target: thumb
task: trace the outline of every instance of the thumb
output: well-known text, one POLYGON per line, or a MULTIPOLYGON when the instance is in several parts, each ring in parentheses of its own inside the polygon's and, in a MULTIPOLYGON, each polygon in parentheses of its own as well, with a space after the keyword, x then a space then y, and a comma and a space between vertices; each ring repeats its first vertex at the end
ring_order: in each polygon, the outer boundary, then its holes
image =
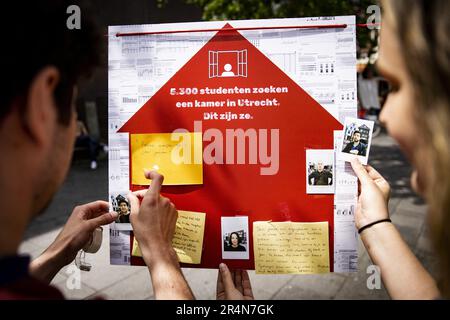
POLYGON ((221 275, 224 288, 226 293, 228 293, 235 288, 233 280, 233 278, 230 271, 226 265, 227 264, 221 263, 219 266, 219 268, 221 275))
POLYGON ((134 193, 130 192, 127 195, 127 197, 130 202, 130 212, 131 216, 138 214, 140 205, 140 201, 136 195, 134 193))
POLYGON ((118 216, 119 215, 115 212, 107 212, 97 217, 92 219, 89 221, 91 225, 92 229, 94 229, 98 227, 112 223, 114 221, 115 221, 118 216))
POLYGON ((350 163, 361 184, 367 184, 373 182, 373 181, 365 168, 360 162, 357 158, 353 158, 350 163))

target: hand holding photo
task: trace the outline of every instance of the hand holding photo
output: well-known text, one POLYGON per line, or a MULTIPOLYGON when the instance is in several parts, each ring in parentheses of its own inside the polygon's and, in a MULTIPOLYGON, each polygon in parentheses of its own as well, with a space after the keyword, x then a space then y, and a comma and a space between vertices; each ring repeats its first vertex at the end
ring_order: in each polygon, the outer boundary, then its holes
POLYGON ((340 160, 349 162, 354 158, 358 158, 362 164, 367 165, 370 148, 371 144, 374 122, 372 121, 365 120, 353 118, 346 118, 344 126, 344 135, 338 158, 340 160))

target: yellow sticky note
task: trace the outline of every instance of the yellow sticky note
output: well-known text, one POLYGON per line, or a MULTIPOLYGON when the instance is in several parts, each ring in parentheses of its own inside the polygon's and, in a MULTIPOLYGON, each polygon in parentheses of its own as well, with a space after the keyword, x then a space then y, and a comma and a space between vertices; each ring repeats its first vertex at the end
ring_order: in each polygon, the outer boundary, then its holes
POLYGON ((306 274, 325 273, 330 271, 329 262, 329 251, 328 222, 307 223, 289 222, 254 222, 253 227, 253 234, 255 266, 256 273, 261 274, 306 274))
POLYGON ((144 169, 155 170, 164 175, 164 180, 163 185, 191 185, 203 183, 203 162, 202 135, 200 132, 188 133, 181 133, 134 134, 130 134, 132 178, 132 184, 137 185, 150 185, 150 180, 146 179, 144 175, 144 169))
POLYGON ((142 254, 140 250, 139 245, 136 239, 137 238, 134 238, 132 250, 132 256, 142 257, 142 254))
MULTIPOLYGON (((178 211, 178 218, 176 224, 176 228, 172 244, 178 256, 180 262, 192 264, 200 264, 203 245, 203 241, 206 213, 183 211, 178 211)), ((143 257, 137 242, 134 238, 132 253, 133 256, 138 256, 143 257)))

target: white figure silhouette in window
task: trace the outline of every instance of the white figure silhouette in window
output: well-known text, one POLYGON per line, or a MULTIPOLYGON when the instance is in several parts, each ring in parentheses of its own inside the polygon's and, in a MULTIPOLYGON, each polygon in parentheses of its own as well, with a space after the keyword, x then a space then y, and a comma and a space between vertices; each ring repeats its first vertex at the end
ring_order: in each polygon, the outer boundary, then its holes
POLYGON ((222 72, 221 76, 224 77, 234 77, 235 75, 233 71, 231 71, 232 69, 232 65, 230 64, 225 64, 224 66, 224 70, 226 71, 222 72))

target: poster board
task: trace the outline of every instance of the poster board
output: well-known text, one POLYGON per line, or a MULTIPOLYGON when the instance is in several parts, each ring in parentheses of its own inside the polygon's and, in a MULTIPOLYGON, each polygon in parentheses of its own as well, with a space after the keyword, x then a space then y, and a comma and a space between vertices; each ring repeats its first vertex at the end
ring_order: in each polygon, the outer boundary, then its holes
MULTIPOLYGON (((356 271, 357 245, 353 214, 356 203, 357 181, 347 163, 335 160, 332 193, 307 193, 307 150, 334 150, 341 136, 343 122, 346 117, 356 117, 356 61, 355 16, 330 17, 141 25, 109 27, 109 198, 113 208, 118 207, 118 195, 148 187, 133 183, 133 151, 130 144, 134 135, 165 134, 182 129, 187 133, 202 133, 201 181, 197 175, 189 183, 164 185, 161 192, 181 210, 206 213, 201 264, 181 264, 186 267, 215 268, 224 260, 231 268, 255 269, 253 224, 260 221, 313 223, 326 222, 328 226, 329 271, 342 272, 356 271), (247 219, 246 247, 248 255, 231 258, 224 254, 223 218, 242 217, 247 219), (316 28, 321 25, 346 25, 338 28, 316 28), (309 26, 313 28, 288 28, 291 26, 309 26)), ((133 248, 133 234, 127 222, 110 225, 110 259, 112 264, 143 265, 142 258, 130 255, 133 248)))

